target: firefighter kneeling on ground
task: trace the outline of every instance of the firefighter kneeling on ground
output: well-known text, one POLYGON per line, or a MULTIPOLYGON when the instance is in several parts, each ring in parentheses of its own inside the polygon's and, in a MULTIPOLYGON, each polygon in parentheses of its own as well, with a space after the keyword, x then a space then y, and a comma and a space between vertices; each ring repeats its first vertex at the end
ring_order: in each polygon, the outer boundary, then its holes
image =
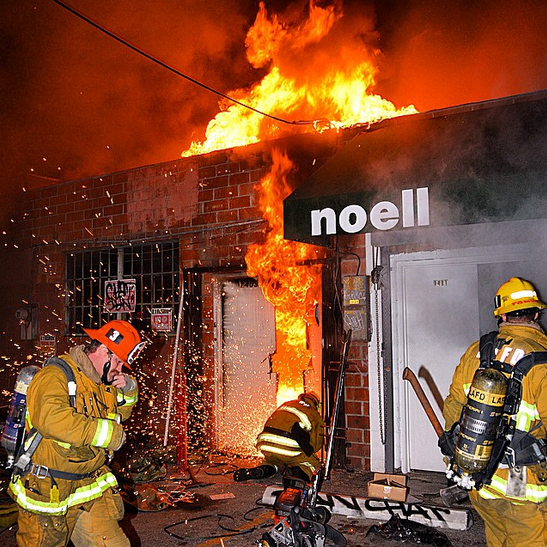
POLYGON ((97 329, 83 329, 92 341, 74 347, 61 357, 62 363, 46 364, 34 377, 28 386, 26 424, 28 438, 25 444, 32 463, 23 466, 21 458, 16 460, 9 492, 19 507, 17 541, 20 546, 66 546, 70 539, 76 547, 102 546, 115 547, 127 547, 131 544, 117 522, 123 518, 123 501, 117 490, 117 480, 107 465, 115 451, 123 445, 125 438, 124 429, 120 422, 128 418, 138 399, 138 387, 135 379, 122 372, 122 365, 131 366, 144 345, 137 330, 126 321, 114 320, 97 329), (68 381, 72 375, 76 385, 75 397, 69 393, 68 381), (42 436, 33 452, 28 448, 42 436))
MULTIPOLYGON (((547 435, 547 365, 539 361, 523 376, 520 403, 518 396, 515 403, 516 415, 512 417, 515 429, 508 451, 495 469, 492 478, 481 487, 472 489, 469 494, 473 506, 484 521, 488 547, 537 547, 547 545, 547 470, 543 452, 545 445, 543 440, 547 435)), ((547 307, 538 297, 533 285, 527 281, 519 278, 512 278, 497 289, 494 316, 499 317, 499 331, 493 334, 493 357, 490 363, 501 368, 506 377, 517 369, 519 361, 526 355, 547 351, 547 336, 537 321, 541 310, 547 307)), ((483 354, 477 341, 467 349, 455 371, 449 393, 444 405, 443 414, 446 420, 445 431, 439 444, 444 454, 451 458, 456 444, 470 442, 464 437, 461 442, 456 436, 461 416, 483 354)), ((474 455, 478 462, 481 455, 479 446, 474 455)), ((465 417, 460 426, 466 428, 465 417)))
POLYGON ((320 466, 320 459, 314 454, 322 448, 324 434, 324 422, 319 412, 320 401, 316 394, 309 392, 300 395, 297 400, 290 401, 283 404, 269 417, 257 439, 257 447, 264 456, 264 463, 254 468, 240 468, 234 472, 234 480, 239 482, 251 479, 261 479, 273 477, 278 471, 285 472, 290 477, 302 480, 306 483, 310 482, 314 473, 320 466))

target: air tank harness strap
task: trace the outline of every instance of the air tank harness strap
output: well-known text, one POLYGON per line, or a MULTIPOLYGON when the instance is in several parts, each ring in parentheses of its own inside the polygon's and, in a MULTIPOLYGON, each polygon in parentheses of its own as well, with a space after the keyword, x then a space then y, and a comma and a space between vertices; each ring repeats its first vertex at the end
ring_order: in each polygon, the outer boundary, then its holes
POLYGON ((265 426, 263 430, 264 433, 269 433, 275 435, 280 436, 294 440, 295 440, 293 436, 290 432, 286 431, 273 427, 269 426, 265 426))
MULTIPOLYGON (((50 495, 50 503, 57 504, 60 502, 59 487, 55 479, 70 480, 70 481, 77 480, 82 480, 93 476, 98 472, 96 471, 90 472, 83 474, 72 473, 58 470, 51 469, 46 466, 34 464, 30 462, 27 473, 33 475, 38 478, 41 479, 49 478, 51 482, 50 495)), ((28 488, 28 478, 25 484, 25 488, 28 488)))
POLYGON ((95 471, 81 474, 62 471, 48 468, 48 467, 31 463, 30 468, 28 472, 38 478, 45 478, 49 477, 53 479, 74 480, 81 480, 92 476, 97 472, 95 471))
POLYGON ((76 407, 76 382, 73 370, 63 359, 56 357, 51 357, 45 361, 44 366, 50 365, 54 365, 60 368, 64 371, 67 378, 68 389, 70 406, 75 409, 76 407))
POLYGON ((520 405, 522 394, 522 383, 523 379, 534 366, 540 364, 547 364, 547 352, 532 352, 524 356, 512 367, 508 385, 508 389, 504 409, 504 414, 513 415, 517 413, 520 405))
MULTIPOLYGON (((503 345, 511 343, 510 339, 499 338, 497 330, 482 336, 479 343, 480 361, 479 369, 492 368, 508 375, 507 388, 502 414, 504 418, 500 421, 489 461, 485 469, 472 475, 477 491, 485 484, 489 484, 493 475, 501 461, 505 459, 513 468, 520 459, 518 452, 519 446, 511 446, 515 433, 516 423, 515 418, 520 406, 522 395, 522 381, 531 368, 537 364, 547 363, 547 352, 535 352, 527 354, 512 366, 506 363, 495 360, 496 351, 501 349, 503 345)), ((542 450, 539 445, 532 450, 542 450)))
MULTIPOLYGON (((31 458, 43 437, 35 428, 32 428, 26 436, 25 440, 22 444, 19 452, 16 456, 11 480, 15 483, 19 477, 26 475, 34 464, 32 463, 31 458), (28 439, 32 439, 28 447, 24 447, 28 439)), ((70 366, 63 360, 57 357, 53 357, 45 360, 44 367, 50 365, 54 365, 62 369, 65 373, 67 380, 70 406, 76 410, 76 384, 74 372, 70 366)))
POLYGON ((534 437, 530 432, 525 432, 520 430, 516 430, 506 451, 506 460, 508 465, 512 467, 529 466, 547 461, 547 440, 534 437))
POLYGON ((479 346, 480 363, 479 368, 482 369, 492 367, 504 373, 509 374, 511 373, 513 367, 508 363, 504 363, 495 360, 496 350, 500 350, 505 345, 512 341, 498 337, 498 331, 492 331, 480 337, 479 346))
POLYGON ((512 428, 508 445, 506 449, 505 456, 507 462, 510 467, 528 465, 545 462, 547 458, 547 448, 545 439, 538 439, 528 433, 515 429, 514 417, 518 411, 521 402, 522 394, 522 380, 534 366, 540 364, 547 364, 547 352, 533 352, 523 356, 514 366, 508 384, 504 408, 504 415, 512 416, 511 422, 512 428))
MULTIPOLYGON (((478 483, 488 484, 501 461, 505 459, 510 467, 516 467, 521 460, 519 445, 513 443, 516 423, 515 418, 520 406, 522 395, 522 380, 535 365, 547 363, 547 352, 532 352, 524 356, 514 365, 510 369, 511 374, 508 380, 507 388, 503 410, 503 414, 507 419, 501 421, 498 430, 498 434, 492 450, 492 454, 487 467, 475 478, 478 483)), ((494 361, 490 364, 494 368, 499 367, 503 373, 506 364, 494 361)), ((530 450, 541 450, 542 442, 530 450)))

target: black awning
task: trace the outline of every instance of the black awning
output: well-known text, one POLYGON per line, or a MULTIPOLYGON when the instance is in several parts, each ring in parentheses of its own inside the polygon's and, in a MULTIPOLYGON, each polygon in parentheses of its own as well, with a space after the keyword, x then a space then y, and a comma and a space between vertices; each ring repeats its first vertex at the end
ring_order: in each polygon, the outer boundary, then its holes
POLYGON ((284 238, 321 244, 329 235, 434 226, 444 226, 547 217, 547 91, 386 120, 357 135, 298 188, 284 200, 284 238))

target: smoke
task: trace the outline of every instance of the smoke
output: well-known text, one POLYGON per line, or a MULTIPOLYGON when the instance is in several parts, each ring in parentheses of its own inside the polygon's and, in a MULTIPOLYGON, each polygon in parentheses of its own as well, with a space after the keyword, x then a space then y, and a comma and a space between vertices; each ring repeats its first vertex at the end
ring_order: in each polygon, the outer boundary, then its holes
MULTIPOLYGON (((120 44, 49 0, 2 1, 0 12, 2 23, 1 41, 3 54, 0 64, 0 90, 3 106, 0 119, 3 129, 2 164, 4 169, 2 189, 11 193, 21 188, 49 184, 55 179, 68 180, 176 158, 218 110, 218 97, 157 65, 120 44)), ((126 0, 98 3, 91 0, 73 0, 72 5, 93 20, 176 69, 221 91, 228 91, 230 81, 246 87, 258 77, 245 60, 244 36, 255 15, 255 2, 235 0, 198 2, 167 0, 152 3, 126 0)))
POLYGON ((547 3, 542 0, 487 0, 480 2, 466 1, 388 0, 376 3, 377 24, 382 36, 382 61, 380 67, 381 81, 378 87, 388 98, 397 104, 410 101, 421 111, 535 91, 547 88, 547 37, 544 30, 547 20, 547 3))
MULTIPOLYGON (((0 191, 4 207, 25 188, 69 180, 175 159, 195 140, 202 140, 207 123, 218 113, 219 97, 162 68, 113 40, 49 0, 6 0, 0 4, 1 32, 0 86, 2 135, 0 191)), ((399 106, 414 104, 420 111, 547 88, 547 37, 544 30, 547 19, 547 3, 542 0, 463 2, 414 0, 318 0, 317 7, 333 11, 328 23, 333 27, 325 42, 291 43, 289 39, 275 54, 277 62, 296 75, 312 74, 327 62, 348 66, 358 53, 378 65, 378 81, 375 92, 399 106)), ((259 81, 267 68, 253 67, 246 58, 245 38, 259 11, 258 0, 200 0, 114 1, 70 0, 74 7, 95 21, 187 75, 227 94, 232 90, 246 88, 259 81)), ((266 1, 267 14, 277 14, 279 22, 289 30, 304 22, 311 8, 307 0, 266 1)))

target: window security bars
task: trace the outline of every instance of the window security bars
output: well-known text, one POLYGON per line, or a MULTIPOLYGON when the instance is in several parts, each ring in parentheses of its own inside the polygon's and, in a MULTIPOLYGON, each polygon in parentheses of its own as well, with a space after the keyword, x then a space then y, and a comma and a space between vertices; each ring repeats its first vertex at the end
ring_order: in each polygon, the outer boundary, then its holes
POLYGON ((84 334, 82 328, 96 328, 108 321, 117 318, 129 320, 141 330, 150 330, 151 310, 160 308, 172 310, 172 333, 176 328, 176 318, 179 300, 179 250, 177 241, 132 245, 127 247, 92 250, 73 251, 67 255, 66 270, 66 306, 65 323, 67 336, 84 334), (121 291, 116 305, 112 305, 113 296, 110 289, 117 286, 123 288, 130 285, 135 289, 130 299, 121 291), (118 280, 135 280, 135 285, 122 283, 118 284, 112 282, 118 280), (109 287, 108 297, 109 302, 105 304, 105 289, 109 287), (129 311, 130 307, 134 307, 134 311, 129 311))

